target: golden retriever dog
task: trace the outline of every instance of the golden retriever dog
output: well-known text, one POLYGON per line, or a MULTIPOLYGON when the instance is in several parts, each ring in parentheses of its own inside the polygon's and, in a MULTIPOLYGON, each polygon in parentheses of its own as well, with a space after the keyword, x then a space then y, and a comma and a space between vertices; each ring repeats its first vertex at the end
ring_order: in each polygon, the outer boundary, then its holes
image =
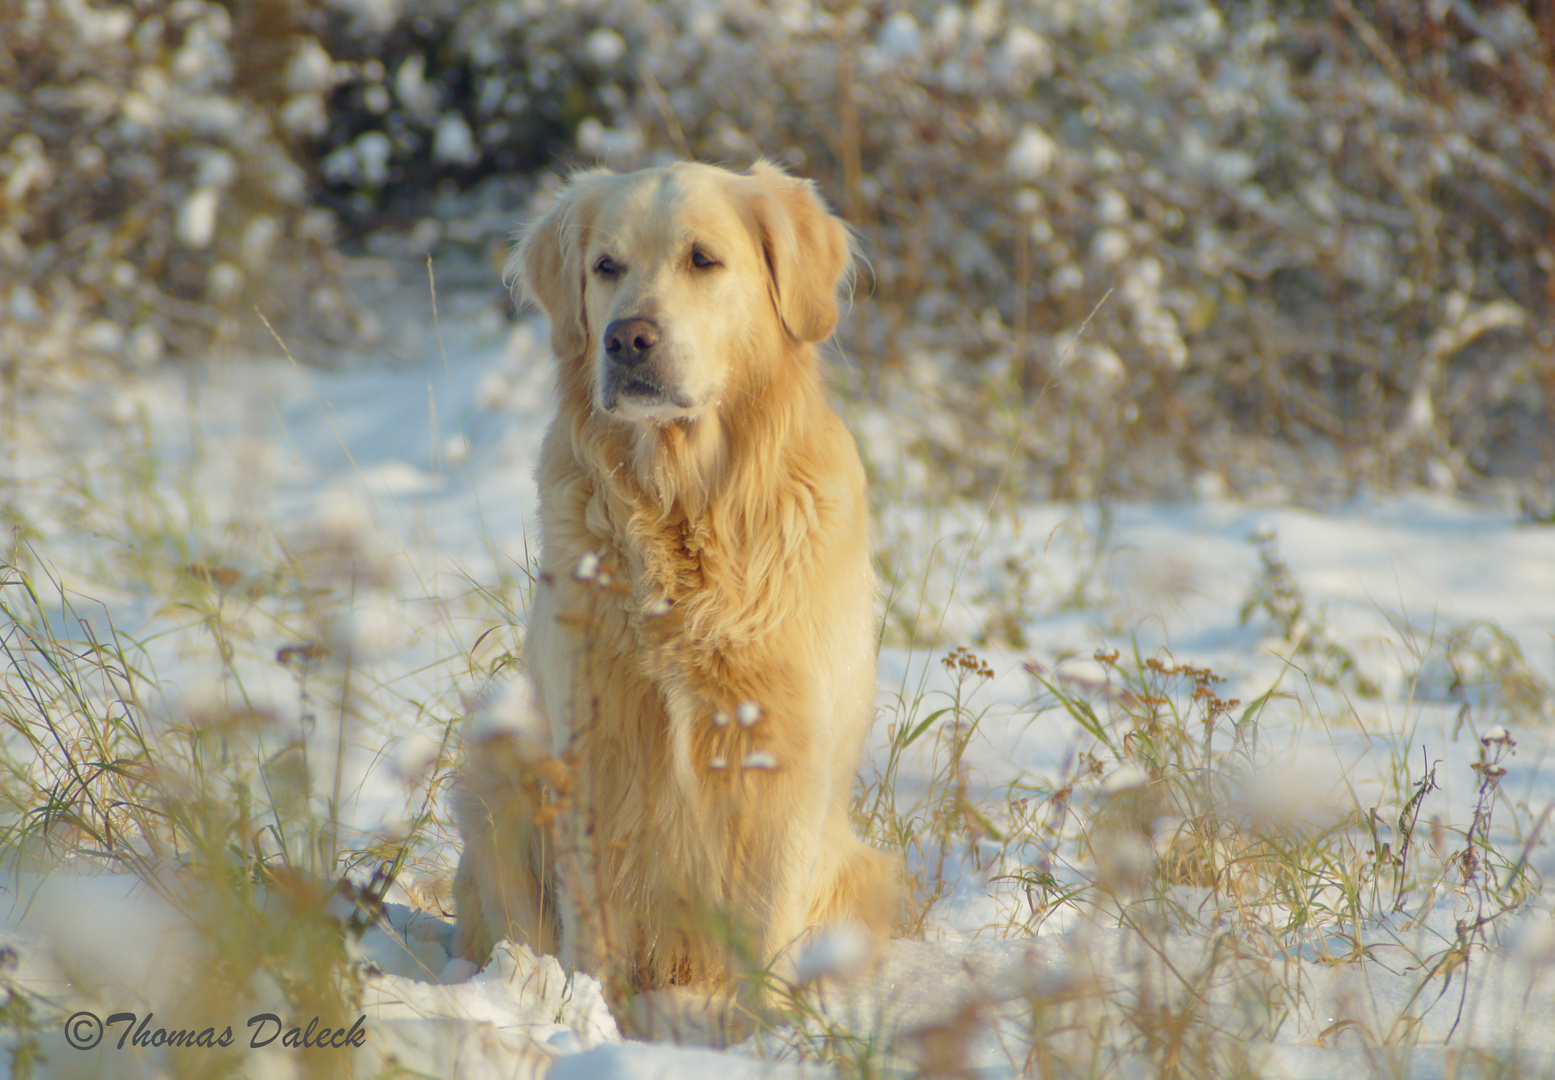
POLYGON ((714 986, 768 965, 792 975, 797 944, 823 925, 848 922, 879 938, 894 921, 896 864, 861 841, 849 822, 850 795, 874 708, 876 619, 864 474, 853 439, 827 401, 816 349, 838 322, 837 286, 852 265, 850 235, 805 182, 761 161, 744 174, 689 162, 625 175, 595 169, 575 174, 551 211, 524 230, 509 272, 548 315, 559 377, 559 409, 544 441, 539 472, 542 568, 524 649, 550 746, 496 739, 474 746, 454 803, 464 847, 455 885, 458 953, 481 964, 504 936, 600 976, 618 997, 673 985, 714 986))

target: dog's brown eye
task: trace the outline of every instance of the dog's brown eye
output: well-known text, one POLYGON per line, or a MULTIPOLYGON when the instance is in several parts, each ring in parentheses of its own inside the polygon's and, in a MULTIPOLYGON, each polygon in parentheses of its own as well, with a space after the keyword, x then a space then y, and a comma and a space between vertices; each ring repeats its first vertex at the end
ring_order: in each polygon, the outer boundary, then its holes
POLYGON ((697 249, 693 249, 691 259, 693 266, 699 269, 708 269, 720 265, 717 261, 702 251, 697 249))
POLYGON ((603 256, 595 263, 594 270, 599 276, 607 278, 614 278, 619 274, 620 269, 617 263, 608 256, 603 256))

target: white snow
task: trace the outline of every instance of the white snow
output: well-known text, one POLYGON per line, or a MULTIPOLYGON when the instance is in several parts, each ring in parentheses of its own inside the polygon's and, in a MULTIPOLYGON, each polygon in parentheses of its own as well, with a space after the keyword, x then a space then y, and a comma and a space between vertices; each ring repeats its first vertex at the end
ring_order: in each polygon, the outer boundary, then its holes
POLYGON ((475 164, 480 159, 480 152, 476 144, 474 135, 464 117, 458 111, 448 111, 439 118, 434 134, 433 147, 433 158, 440 163, 467 166, 475 164))
POLYGON ((1047 174, 1059 156, 1060 151, 1057 143, 1045 132, 1035 125, 1029 124, 1022 128, 1008 154, 1007 163, 1012 174, 1019 180, 1025 183, 1034 182, 1047 174))
POLYGON ((898 11, 890 16, 883 24, 877 37, 877 46, 882 53, 896 60, 908 60, 918 57, 922 47, 922 37, 920 29, 912 15, 904 11, 898 11))
POLYGON ((608 68, 616 64, 627 53, 627 45, 619 33, 607 27, 600 27, 593 31, 585 41, 584 51, 595 64, 602 68, 608 68))
POLYGON ((806 944, 800 953, 796 965, 796 979, 801 984, 808 984, 824 978, 853 976, 866 967, 870 957, 870 946, 866 936, 857 928, 846 924, 822 930, 814 940, 806 944))
POLYGON ((181 242, 192 248, 203 248, 209 246, 214 235, 219 201, 219 192, 213 187, 202 187, 194 190, 183 202, 180 207, 176 232, 181 242))

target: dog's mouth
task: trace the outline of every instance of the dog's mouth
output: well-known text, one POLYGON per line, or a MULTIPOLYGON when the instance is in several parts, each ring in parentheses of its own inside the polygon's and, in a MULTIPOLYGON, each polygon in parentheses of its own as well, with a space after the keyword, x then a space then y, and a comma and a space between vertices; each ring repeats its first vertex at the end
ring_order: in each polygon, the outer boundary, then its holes
POLYGON ((643 414, 651 417, 657 414, 683 414, 694 409, 696 403, 682 391, 669 387, 651 371, 610 364, 606 366, 600 404, 606 412, 643 414))

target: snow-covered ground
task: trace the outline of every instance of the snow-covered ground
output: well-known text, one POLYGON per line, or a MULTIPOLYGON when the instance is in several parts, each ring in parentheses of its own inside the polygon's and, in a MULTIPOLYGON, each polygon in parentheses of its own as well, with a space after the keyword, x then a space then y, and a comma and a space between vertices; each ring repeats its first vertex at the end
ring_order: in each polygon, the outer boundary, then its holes
MULTIPOLYGON (((507 323, 495 298, 474 292, 443 298, 440 339, 427 314, 389 357, 328 370, 261 355, 71 389, 31 408, 6 460, 13 504, 35 533, 26 565, 49 573, 146 647, 163 695, 146 706, 165 718, 243 702, 284 727, 298 724, 299 676, 275 657, 314 631, 348 649, 367 682, 349 739, 321 721, 309 744, 311 769, 331 776, 348 835, 401 835, 415 814, 449 723, 507 700, 485 686, 495 658, 516 644, 535 503, 532 474, 546 421, 550 367, 540 326, 507 323), (274 567, 342 548, 352 551, 352 591, 321 614, 305 589, 233 587, 211 613, 175 598, 179 580, 229 566, 243 586, 271 580, 274 567), (215 642, 225 636, 233 661, 223 675, 215 642)), ((995 674, 966 684, 964 769, 973 795, 995 799, 1012 783, 1059 785, 1093 743, 1048 688, 1109 701, 1099 650, 1173 658, 1226 676, 1222 695, 1250 701, 1279 686, 1262 715, 1258 768, 1245 779, 1263 798, 1299 809, 1372 805, 1438 760, 1437 785, 1420 819, 1466 828, 1476 809, 1480 739, 1514 738, 1490 839, 1543 875, 1555 872, 1549 841, 1555 765, 1549 761, 1555 655, 1555 529, 1518 524, 1513 512, 1417 494, 1362 499, 1325 513, 1204 498, 1174 505, 921 505, 912 498, 911 465, 892 458, 889 415, 849 407, 882 493, 877 532, 892 567, 877 738, 866 777, 889 766, 891 734, 953 702, 957 681, 940 661, 953 646, 971 645, 995 674), (1269 577, 1260 550, 1285 565, 1303 604, 1288 635, 1278 621, 1293 595, 1271 585, 1244 620, 1243 605, 1269 577)), ((1100 988, 1095 1024, 1124 1030, 1152 1007, 1149 988, 1203 972, 1203 1007, 1229 1043, 1244 1029, 1251 996, 1284 1014, 1244 1048, 1248 1069, 1269 1076, 1464 1075, 1465 1061, 1507 1061, 1508 1075, 1550 1075, 1555 1059, 1555 930, 1547 897, 1536 888, 1456 960, 1464 920, 1487 912, 1482 890, 1442 888, 1392 916, 1290 937, 1277 957, 1215 918, 1153 936, 1100 910, 1058 905, 1035 920, 1028 894, 1006 879, 1019 845, 978 857, 982 838, 943 864, 948 893, 929 913, 923 939, 894 942, 879 970, 822 990, 809 1035, 835 1023, 902 1051, 901 1061, 932 1068, 947 1038, 979 1076, 1036 1071, 1031 1031, 1060 1048, 1077 1035, 1052 1018, 1087 987, 1100 988), (1277 971, 1278 992, 1247 988, 1277 971)), ((427 826, 388 908, 393 925, 371 928, 359 942, 368 1041, 356 1060, 361 1075, 379 1075, 393 1063, 418 1075, 735 1077, 803 1072, 804 1030, 777 1031, 724 1051, 622 1042, 596 982, 524 951, 503 949, 482 973, 449 958, 447 923, 421 911, 453 860, 446 823, 427 826)), ((206 954, 174 904, 136 878, 66 870, 5 880, 2 942, 20 956, 13 978, 59 1013, 154 1012, 172 1027, 188 969, 206 954)), ((73 1049, 60 1023, 40 1034, 45 1076, 170 1075, 173 1050, 73 1049)), ((902 802, 933 788, 938 729, 906 750, 897 777, 902 802)), ((1145 1034, 1119 1035, 1107 1074, 1162 1060, 1145 1034)), ((245 1060, 250 1075, 300 1075, 295 1058, 272 1047, 245 1060)), ((1114 778, 1079 782, 1074 813, 1128 790, 1114 778)), ((1083 871, 1074 852, 1054 852, 1060 883, 1083 871)))

